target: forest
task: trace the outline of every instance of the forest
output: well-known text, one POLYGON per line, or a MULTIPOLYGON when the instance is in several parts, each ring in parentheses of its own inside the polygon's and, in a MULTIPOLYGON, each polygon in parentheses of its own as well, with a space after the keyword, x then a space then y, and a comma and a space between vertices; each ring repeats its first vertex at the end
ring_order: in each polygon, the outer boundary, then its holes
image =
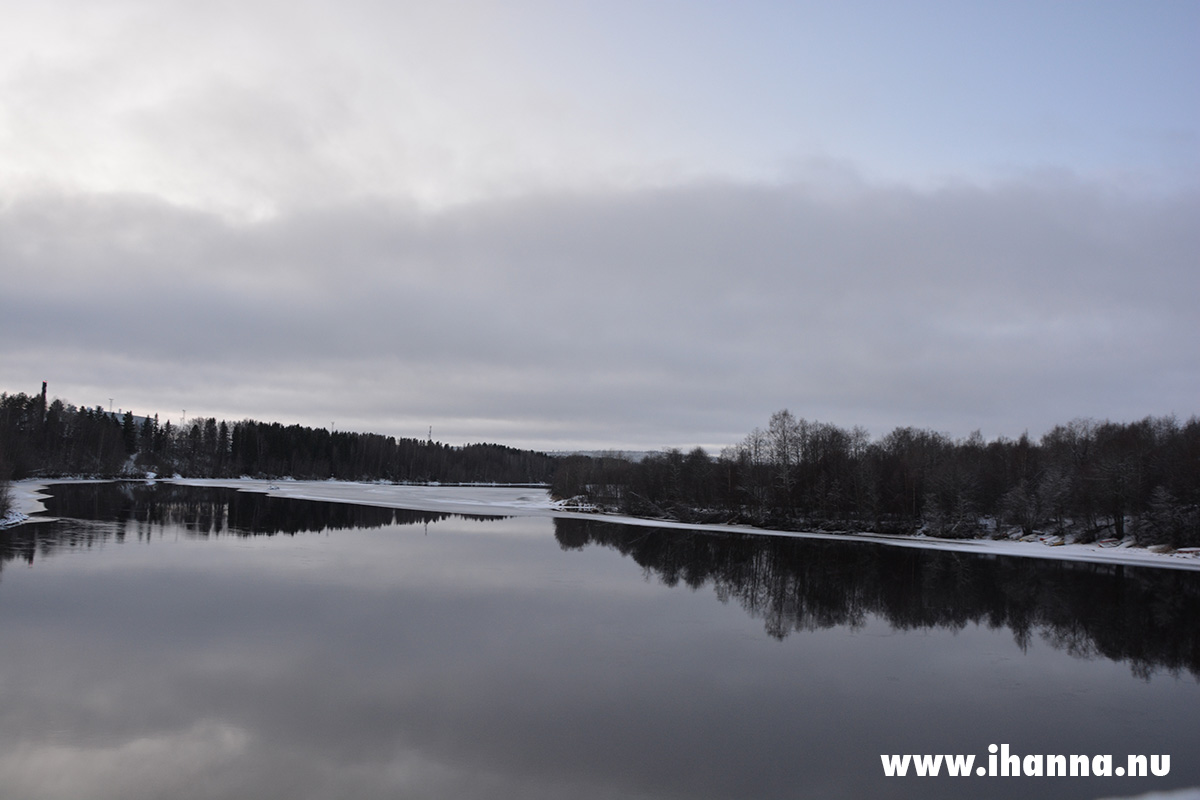
POLYGON ((45 395, 0 394, 0 480, 62 476, 137 477, 149 474, 190 477, 236 477, 240 476, 406 482, 549 483, 556 461, 546 454, 494 444, 450 445, 434 441, 244 420, 231 423, 210 418, 193 419, 181 427, 159 422, 157 417, 137 417, 130 411, 115 414, 100 408, 78 408, 59 399, 47 401, 45 395))
POLYGON ((756 429, 714 458, 699 447, 691 451, 668 450, 634 462, 617 457, 567 457, 557 465, 551 492, 603 510, 689 522, 730 522, 777 529, 917 533, 956 538, 988 536, 1003 532, 1073 534, 1078 542, 1132 536, 1139 545, 1200 546, 1200 420, 1194 417, 1183 423, 1170 416, 1125 423, 1077 420, 1055 427, 1035 442, 1027 435, 985 441, 978 432, 960 441, 932 431, 902 426, 875 441, 862 427, 849 429, 797 417, 783 409, 772 416, 766 429, 756 429))
POLYGON ((547 484, 553 496, 575 507, 686 522, 727 522, 784 530, 868 531, 968 538, 1001 534, 1069 534, 1079 541, 1132 538, 1137 544, 1178 548, 1200 546, 1200 418, 1151 417, 1128 423, 1080 419, 1059 425, 1035 441, 1027 435, 985 441, 978 432, 959 440, 930 430, 902 427, 876 439, 860 426, 850 429, 775 412, 767 424, 714 456, 702 449, 660 451, 634 461, 615 454, 556 456, 494 444, 450 445, 432 441, 245 420, 232 423, 204 417, 177 427, 149 418, 50 401, 41 395, 0 394, 0 518, 5 514, 3 481, 28 477, 180 475, 184 477, 276 477, 401 482, 547 484))

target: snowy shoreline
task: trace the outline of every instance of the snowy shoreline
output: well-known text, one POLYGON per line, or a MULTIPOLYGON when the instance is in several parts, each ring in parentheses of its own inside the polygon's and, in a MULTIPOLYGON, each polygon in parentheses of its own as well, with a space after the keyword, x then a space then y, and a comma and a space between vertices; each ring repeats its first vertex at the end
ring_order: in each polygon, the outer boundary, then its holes
MULTIPOLYGON (((873 543, 890 546, 1095 563, 1193 570, 1200 571, 1200 551, 1161 553, 1125 544, 1105 547, 1095 544, 1057 544, 1052 546, 1039 542, 981 539, 942 539, 924 536, 780 531, 738 525, 694 524, 571 510, 551 499, 547 490, 533 487, 478 485, 456 486, 316 481, 237 479, 162 479, 180 485, 227 488, 288 498, 458 514, 502 516, 536 516, 581 519, 658 528, 873 543)), ((77 480, 21 481, 12 483, 13 514, 3 521, 3 527, 45 519, 33 515, 45 512, 42 490, 49 484, 77 482, 108 482, 77 480)))

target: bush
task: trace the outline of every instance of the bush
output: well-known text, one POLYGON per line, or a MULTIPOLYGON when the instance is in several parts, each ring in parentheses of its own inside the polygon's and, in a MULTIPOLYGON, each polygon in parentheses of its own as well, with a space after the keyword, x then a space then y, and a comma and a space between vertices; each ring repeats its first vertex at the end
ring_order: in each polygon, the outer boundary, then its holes
POLYGON ((9 477, 10 473, 4 465, 0 463, 0 519, 7 517, 12 509, 12 497, 9 477))

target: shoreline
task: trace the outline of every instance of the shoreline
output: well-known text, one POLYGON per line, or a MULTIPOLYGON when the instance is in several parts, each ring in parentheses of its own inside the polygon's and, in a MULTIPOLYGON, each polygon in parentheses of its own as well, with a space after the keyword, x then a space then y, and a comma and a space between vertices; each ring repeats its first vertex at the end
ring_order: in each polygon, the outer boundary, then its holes
MULTIPOLYGON (((238 479, 179 479, 148 479, 187 486, 227 488, 287 498, 468 515, 557 517, 668 529, 855 542, 980 554, 1200 571, 1200 551, 1161 553, 1125 544, 1103 547, 1097 544, 1056 544, 1005 539, 942 539, 918 534, 911 536, 864 533, 836 533, 781 531, 740 525, 696 524, 569 510, 551 499, 547 490, 524 486, 482 485, 457 486, 317 481, 238 479)), ((35 515, 45 513, 42 491, 50 484, 111 482, 106 479, 21 480, 11 484, 14 516, 7 519, 4 528, 51 519, 35 515)))

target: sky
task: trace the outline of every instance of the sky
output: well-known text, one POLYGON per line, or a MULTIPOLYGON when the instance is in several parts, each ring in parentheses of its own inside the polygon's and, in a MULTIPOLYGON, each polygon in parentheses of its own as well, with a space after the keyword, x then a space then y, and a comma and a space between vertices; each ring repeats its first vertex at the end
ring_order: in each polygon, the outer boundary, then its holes
POLYGON ((1038 435, 1078 417, 1125 421, 1200 410, 1200 4, 1193 2, 755 2, 580 0, 317 0, 0 2, 0 392, 49 392, 71 403, 179 418, 256 419, 464 443, 486 441, 549 450, 720 447, 737 443, 777 411, 882 435, 898 425, 933 429, 954 437, 1038 435))

